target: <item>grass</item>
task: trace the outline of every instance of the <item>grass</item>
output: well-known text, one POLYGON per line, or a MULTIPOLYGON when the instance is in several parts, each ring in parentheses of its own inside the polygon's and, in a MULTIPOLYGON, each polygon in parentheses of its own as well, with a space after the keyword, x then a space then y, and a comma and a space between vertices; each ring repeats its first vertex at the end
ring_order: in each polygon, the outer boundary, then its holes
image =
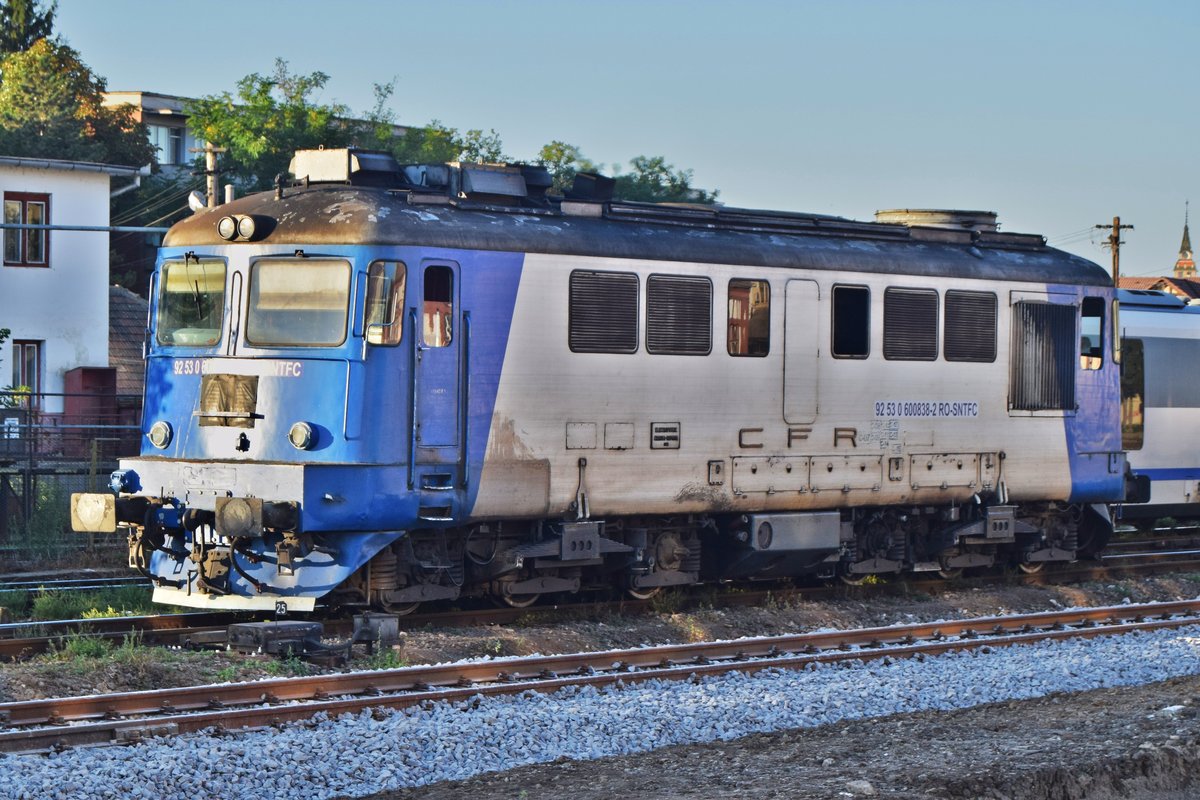
POLYGON ((91 619, 159 613, 159 609, 151 603, 151 593, 145 586, 129 585, 89 592, 40 591, 33 598, 29 615, 35 620, 78 619, 91 619))

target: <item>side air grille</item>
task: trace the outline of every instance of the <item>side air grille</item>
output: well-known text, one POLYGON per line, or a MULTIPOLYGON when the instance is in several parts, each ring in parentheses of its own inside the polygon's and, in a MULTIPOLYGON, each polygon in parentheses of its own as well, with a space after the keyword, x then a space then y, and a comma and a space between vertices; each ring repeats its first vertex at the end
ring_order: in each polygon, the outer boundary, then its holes
POLYGON ((1076 352, 1075 328, 1077 307, 1073 305, 1059 305, 1037 302, 1018 302, 1014 306, 1010 384, 1011 408, 1015 410, 1071 410, 1075 409, 1074 380, 1076 352))
POLYGON ((991 293, 950 290, 946 292, 945 299, 944 356, 947 361, 994 362, 996 355, 997 298, 991 293))
POLYGON ((936 360, 938 351, 937 333, 938 321, 938 296, 935 290, 888 288, 885 293, 884 326, 884 358, 891 360, 936 360))
POLYGON ((712 283, 706 278, 660 275, 650 275, 647 281, 647 352, 654 354, 693 355, 706 355, 711 351, 712 335, 712 283))
POLYGON ((569 303, 569 347, 574 352, 615 353, 635 353, 638 345, 638 276, 630 273, 576 271, 570 274, 569 303))

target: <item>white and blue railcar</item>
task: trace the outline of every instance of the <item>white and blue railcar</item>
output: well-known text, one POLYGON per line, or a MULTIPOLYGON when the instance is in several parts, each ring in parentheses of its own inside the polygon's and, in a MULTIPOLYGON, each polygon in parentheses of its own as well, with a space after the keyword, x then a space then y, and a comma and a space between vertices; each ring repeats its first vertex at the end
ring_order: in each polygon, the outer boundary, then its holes
POLYGON ((1092 262, 1047 247, 1042 236, 1000 233, 989 215, 901 213, 875 224, 816 215, 618 202, 606 197, 604 179, 582 175, 566 198, 548 197, 546 171, 526 166, 454 165, 400 168, 386 156, 331 149, 299 153, 291 168, 297 182, 198 213, 173 227, 164 240, 152 287, 142 454, 123 461, 110 493, 75 496, 72 515, 78 530, 127 530, 132 564, 155 581, 158 601, 199 607, 312 609, 316 600, 403 610, 423 601, 489 593, 519 606, 543 594, 618 585, 637 596, 700 581, 818 574, 855 581, 871 574, 1015 564, 1031 569, 1102 548, 1111 529, 1106 505, 1122 500, 1124 488, 1111 278, 1092 262))
POLYGON ((1200 385, 1200 305, 1191 305, 1165 292, 1141 290, 1120 290, 1120 325, 1122 333, 1122 439, 1133 474, 1149 482, 1149 500, 1143 504, 1121 506, 1121 517, 1147 519, 1168 517, 1189 518, 1200 516, 1200 385))

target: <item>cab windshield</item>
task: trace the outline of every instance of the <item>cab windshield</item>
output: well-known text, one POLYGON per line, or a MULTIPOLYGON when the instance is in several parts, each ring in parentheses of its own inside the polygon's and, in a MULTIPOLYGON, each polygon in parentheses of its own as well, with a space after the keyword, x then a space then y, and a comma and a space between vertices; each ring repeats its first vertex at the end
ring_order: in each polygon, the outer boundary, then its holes
POLYGON ((203 347, 216 344, 220 337, 223 316, 226 268, 223 260, 188 257, 182 260, 165 262, 162 269, 161 291, 158 305, 157 342, 166 345, 203 347))
POLYGON ((294 259, 264 259, 255 263, 251 270, 249 303, 246 327, 246 339, 250 344, 269 346, 331 346, 340 344, 345 340, 350 290, 351 267, 348 261, 298 258, 294 259))

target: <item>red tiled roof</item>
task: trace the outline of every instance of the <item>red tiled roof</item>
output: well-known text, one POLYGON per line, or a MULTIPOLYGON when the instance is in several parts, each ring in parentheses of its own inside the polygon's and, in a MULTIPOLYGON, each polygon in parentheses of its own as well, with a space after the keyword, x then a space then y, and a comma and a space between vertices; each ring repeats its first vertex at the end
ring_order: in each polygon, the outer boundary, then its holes
POLYGON ((148 301, 121 286, 111 286, 109 292, 109 366, 117 368, 117 394, 122 395, 136 395, 140 400, 143 390, 144 375, 142 350, 148 311, 148 301))

